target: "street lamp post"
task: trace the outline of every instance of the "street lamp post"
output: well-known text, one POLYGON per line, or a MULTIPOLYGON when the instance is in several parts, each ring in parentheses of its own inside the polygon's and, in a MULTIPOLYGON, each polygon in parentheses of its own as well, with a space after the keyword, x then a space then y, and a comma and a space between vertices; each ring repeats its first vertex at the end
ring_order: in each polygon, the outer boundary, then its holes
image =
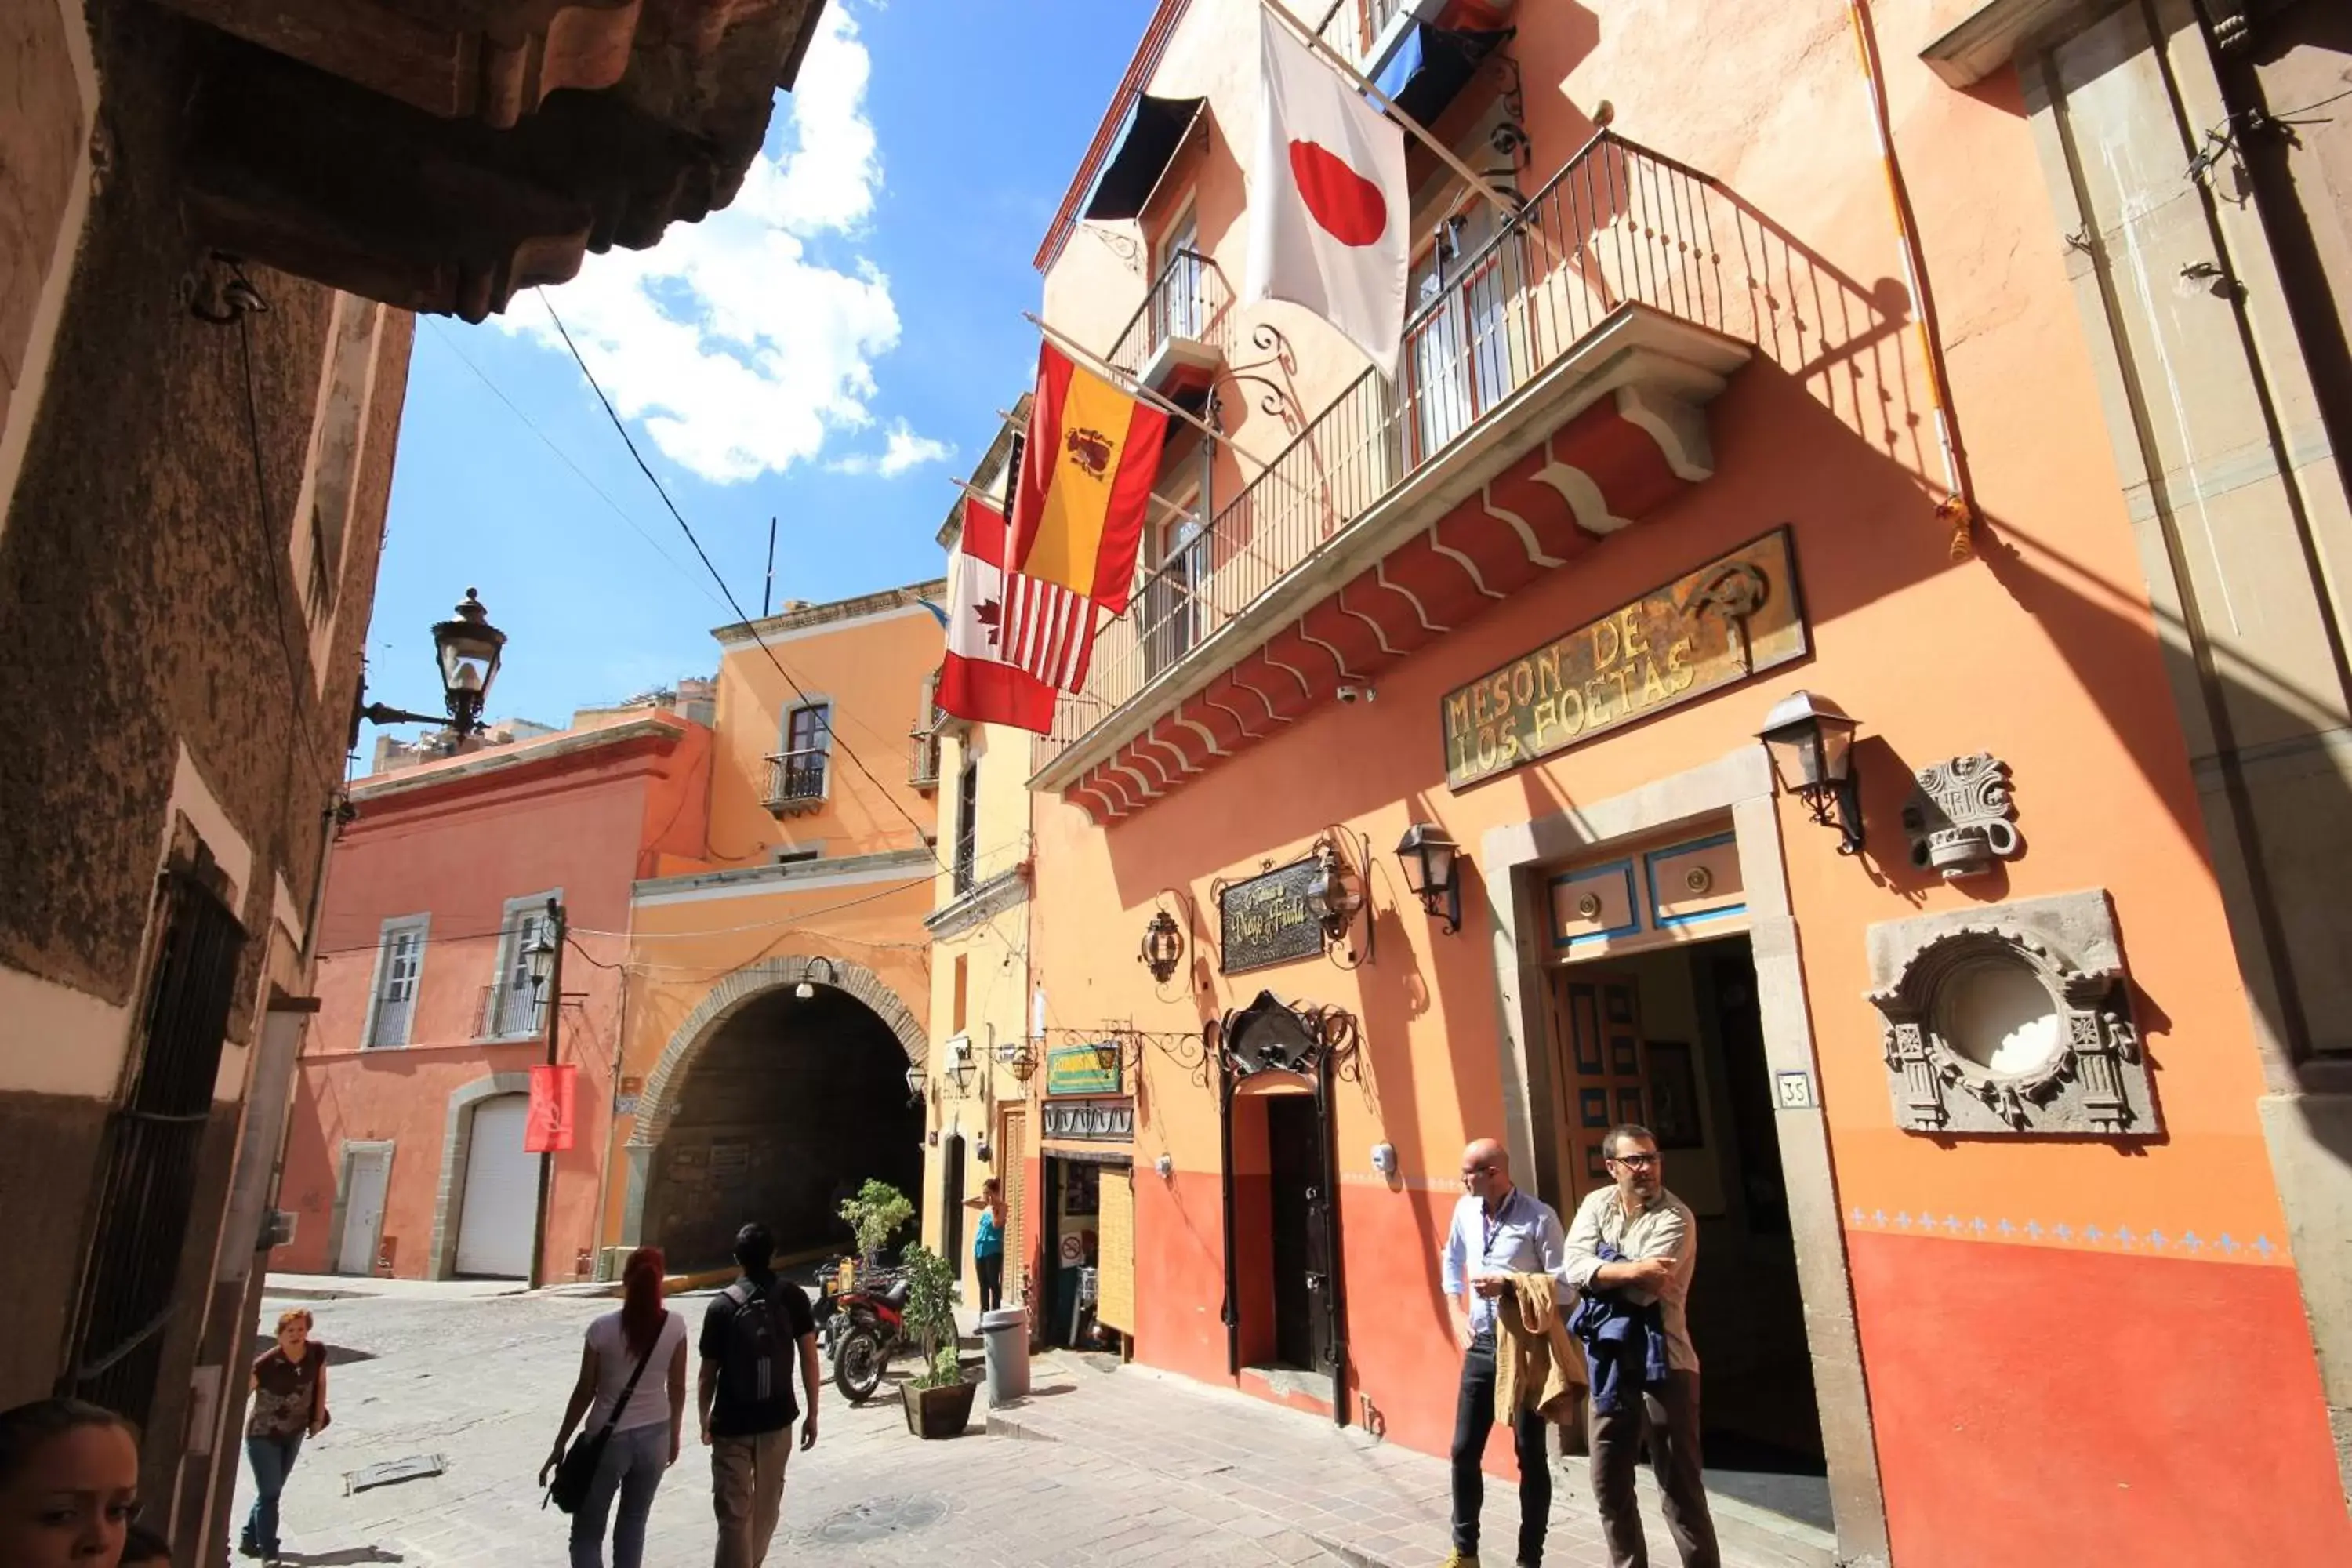
MULTIPOLYGON (((544 1009, 545 1064, 551 1068, 557 1065, 561 1014, 562 960, 566 931, 564 910, 556 900, 547 901, 545 921, 523 952, 536 994, 544 1009)), ((551 1148, 541 1151, 529 1284, 535 1290, 545 1283, 544 1254, 554 1153, 551 1148)))
POLYGON ((445 698, 446 718, 372 703, 358 707, 353 716, 352 743, 356 748, 358 723, 362 719, 377 724, 413 723, 446 725, 462 749, 468 739, 482 731, 481 716, 501 660, 506 634, 490 624, 474 588, 470 587, 451 618, 434 625, 433 635, 445 698))

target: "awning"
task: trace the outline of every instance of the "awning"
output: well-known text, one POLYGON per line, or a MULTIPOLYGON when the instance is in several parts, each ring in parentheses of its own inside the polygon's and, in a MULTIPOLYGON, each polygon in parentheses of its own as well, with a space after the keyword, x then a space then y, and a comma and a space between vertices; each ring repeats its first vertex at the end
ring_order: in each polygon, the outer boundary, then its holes
POLYGON ((1204 106, 1202 98, 1160 98, 1140 94, 1128 116, 1081 212, 1082 218, 1097 221, 1133 218, 1139 214, 1204 106))
POLYGON ((1374 78, 1377 86, 1408 116, 1424 125, 1431 124, 1468 83, 1477 66, 1511 35, 1507 31, 1454 31, 1420 21, 1412 26, 1395 51, 1374 78))

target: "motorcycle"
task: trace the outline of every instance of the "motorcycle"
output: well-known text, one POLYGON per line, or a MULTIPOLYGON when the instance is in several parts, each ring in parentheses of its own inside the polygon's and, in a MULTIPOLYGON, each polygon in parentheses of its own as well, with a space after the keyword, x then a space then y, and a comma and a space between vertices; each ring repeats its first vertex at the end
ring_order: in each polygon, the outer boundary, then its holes
POLYGON ((890 1358, 913 1347, 905 1329, 904 1311, 909 1283, 899 1274, 877 1270, 845 1285, 841 1274, 827 1279, 817 1310, 821 1332, 833 1363, 835 1386, 851 1404, 862 1404, 878 1390, 890 1358))

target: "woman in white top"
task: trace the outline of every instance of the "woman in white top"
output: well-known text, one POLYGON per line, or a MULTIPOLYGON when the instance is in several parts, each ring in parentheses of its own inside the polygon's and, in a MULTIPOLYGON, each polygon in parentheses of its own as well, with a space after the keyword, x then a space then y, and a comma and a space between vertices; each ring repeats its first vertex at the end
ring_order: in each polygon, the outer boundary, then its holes
POLYGON ((583 1414, 590 1436, 602 1430, 642 1361, 646 1365, 602 1452, 593 1479, 572 1519, 570 1541, 571 1568, 604 1568, 604 1535, 616 1492, 620 1510, 613 1528, 614 1568, 640 1568, 647 1519, 662 1474, 679 1457, 685 1402, 688 1331, 684 1318, 663 1308, 664 1255, 650 1246, 632 1252, 624 1270, 624 1306, 597 1319, 587 1329, 580 1373, 539 1482, 546 1487, 583 1414))

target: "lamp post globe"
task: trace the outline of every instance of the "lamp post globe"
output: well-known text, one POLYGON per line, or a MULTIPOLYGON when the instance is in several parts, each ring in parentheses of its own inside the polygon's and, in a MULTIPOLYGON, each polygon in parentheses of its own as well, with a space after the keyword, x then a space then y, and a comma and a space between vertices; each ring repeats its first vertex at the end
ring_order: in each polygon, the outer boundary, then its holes
POLYGON ((470 586, 450 619, 435 624, 433 634, 452 731, 460 741, 479 731, 488 695, 498 672, 506 635, 489 622, 475 589, 470 586))

